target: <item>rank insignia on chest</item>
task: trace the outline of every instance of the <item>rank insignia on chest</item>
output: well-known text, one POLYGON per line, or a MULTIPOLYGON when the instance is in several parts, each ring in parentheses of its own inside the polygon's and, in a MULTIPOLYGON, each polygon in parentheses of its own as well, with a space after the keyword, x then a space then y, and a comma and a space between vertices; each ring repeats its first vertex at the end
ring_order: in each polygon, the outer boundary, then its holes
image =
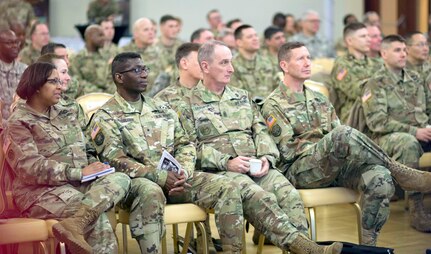
POLYGON ((337 74, 337 77, 336 77, 338 81, 339 81, 343 80, 345 76, 346 76, 348 72, 347 69, 343 69, 345 68, 341 69, 340 69, 337 74))

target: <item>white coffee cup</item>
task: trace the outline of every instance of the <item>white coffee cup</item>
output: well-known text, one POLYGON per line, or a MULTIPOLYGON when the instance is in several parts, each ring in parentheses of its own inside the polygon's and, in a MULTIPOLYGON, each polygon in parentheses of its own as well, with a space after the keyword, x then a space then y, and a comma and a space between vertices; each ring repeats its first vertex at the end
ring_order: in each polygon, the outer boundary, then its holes
POLYGON ((262 161, 259 159, 250 159, 249 161, 250 169, 249 171, 251 175, 253 175, 259 173, 261 170, 262 165, 262 161))

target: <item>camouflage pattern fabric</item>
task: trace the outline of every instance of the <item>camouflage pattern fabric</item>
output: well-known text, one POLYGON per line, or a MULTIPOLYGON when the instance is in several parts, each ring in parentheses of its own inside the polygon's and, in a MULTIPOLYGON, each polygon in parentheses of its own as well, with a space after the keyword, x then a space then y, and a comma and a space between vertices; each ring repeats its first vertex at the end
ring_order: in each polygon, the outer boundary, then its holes
POLYGON ((281 168, 286 177, 298 188, 314 188, 334 186, 341 186, 356 190, 362 194, 361 202, 363 223, 362 228, 379 232, 389 216, 389 201, 394 192, 394 188, 391 175, 386 164, 387 155, 379 147, 363 134, 352 128, 341 125, 332 106, 324 95, 304 87, 304 91, 296 94, 281 82, 279 87, 266 100, 262 108, 262 113, 281 154, 281 168))
POLYGON ((105 4, 99 2, 101 1, 97 0, 93 0, 89 5, 87 12, 87 17, 89 22, 92 23, 99 23, 103 20, 112 15, 114 15, 118 12, 116 4, 117 3, 112 0, 110 0, 105 4))
POLYGON ((411 71, 418 73, 423 80, 426 80, 430 72, 431 68, 431 64, 427 61, 426 61, 422 64, 418 65, 414 65, 408 61, 407 61, 405 69, 411 71))
POLYGON ((107 56, 103 55, 99 52, 88 52, 87 49, 83 49, 71 58, 70 63, 69 69, 71 76, 74 76, 79 82, 84 94, 95 92, 102 92, 109 93, 113 94, 116 89, 111 76, 110 63, 111 59, 107 56))
POLYGON ((10 107, 13 101, 14 95, 22 74, 27 67, 25 64, 15 61, 10 65, 0 60, 0 98, 2 105, 2 121, 6 121, 10 114, 10 107))
POLYGON ((31 4, 23 0, 5 0, 0 3, 0 23, 4 22, 4 25, 8 25, 8 23, 19 23, 23 25, 23 26, 27 28, 27 35, 31 27, 31 22, 36 19, 35 13, 31 4))
POLYGON ((71 78, 68 85, 68 89, 64 92, 62 94, 62 98, 66 101, 70 101, 74 100, 82 94, 82 89, 83 89, 80 85, 78 80, 74 77, 71 77, 71 78))
POLYGON ((162 65, 162 71, 167 73, 169 76, 174 77, 178 77, 177 72, 175 58, 175 53, 179 46, 183 44, 183 41, 177 39, 172 46, 165 46, 162 42, 161 38, 158 38, 158 42, 154 46, 158 48, 159 54, 157 59, 161 61, 162 65))
POLYGON ((279 69, 275 69, 268 58, 261 55, 257 54, 254 60, 248 60, 244 58, 240 53, 233 58, 232 63, 234 67, 235 71, 232 76, 231 80, 230 85, 236 87, 246 90, 251 94, 252 98, 259 98, 262 100, 274 90, 278 83, 279 79, 277 75, 279 69))
POLYGON ((30 43, 21 50, 18 56, 19 61, 25 64, 29 65, 36 62, 37 60, 40 56, 40 50, 35 49, 32 45, 31 43, 30 43))
POLYGON ((337 101, 333 101, 333 104, 336 109, 342 123, 346 123, 350 113, 350 111, 356 99, 360 97, 362 93, 363 86, 367 81, 383 64, 380 58, 372 58, 366 57, 363 59, 356 59, 352 54, 346 54, 346 55, 336 58, 333 68, 330 75, 330 83, 336 94, 337 101))
POLYGON ((304 212, 304 206, 298 192, 290 183, 275 167, 279 154, 274 143, 268 133, 264 122, 258 110, 251 100, 247 91, 233 87, 227 86, 221 97, 210 92, 201 82, 192 90, 188 103, 192 111, 194 127, 187 130, 192 140, 196 140, 198 145, 198 169, 223 175, 240 185, 242 201, 245 216, 253 225, 258 230, 266 236, 269 240, 282 249, 286 250, 299 233, 307 234, 307 224, 304 212), (268 174, 260 178, 251 177, 245 174, 226 171, 227 160, 239 156, 245 156, 257 158, 265 156, 271 165, 268 174))
MULTIPOLYGON (((80 183, 82 176, 81 169, 97 159, 92 154, 77 118, 77 112, 56 105, 51 107, 47 116, 37 112, 23 103, 19 103, 16 109, 9 119, 8 124, 4 132, 5 137, 3 147, 7 161, 10 165, 15 175, 13 186, 13 195, 16 205, 23 215, 27 217, 47 219, 51 218, 60 219, 72 216, 83 204, 101 211, 106 211, 122 200, 130 186, 130 180, 128 176, 122 173, 114 173, 91 182, 80 183)), ((102 214, 95 223, 94 227, 90 230, 86 239, 96 253, 116 253, 118 249, 115 234, 106 215, 102 214)))
MULTIPOLYGON (((132 178, 144 178, 150 180, 154 183, 150 190, 146 190, 145 194, 152 197, 143 197, 139 205, 145 207, 154 207, 158 210, 164 205, 165 199, 162 188, 165 184, 167 177, 167 171, 157 169, 157 165, 164 149, 173 155, 182 166, 188 178, 187 182, 191 185, 191 189, 187 189, 183 195, 173 198, 169 197, 168 203, 191 202, 205 208, 214 208, 215 210, 217 224, 224 248, 235 253, 241 250, 242 244, 243 217, 242 212, 241 197, 236 184, 221 176, 199 172, 194 172, 196 152, 194 145, 190 142, 175 113, 163 102, 142 95, 143 103, 142 110, 138 110, 121 97, 117 92, 113 98, 97 111, 90 124, 92 130, 89 134, 92 138, 100 158, 126 173, 132 178)), ((148 253, 157 253, 160 249, 160 231, 156 230, 163 227, 163 215, 162 212, 157 218, 153 216, 144 217, 140 225, 131 224, 134 237, 145 241, 147 246, 152 246, 148 253), (146 232, 143 236, 138 235, 146 232)))
POLYGON ((296 41, 304 43, 309 52, 312 59, 323 58, 331 58, 335 57, 334 48, 329 41, 322 37, 318 35, 312 36, 310 37, 306 36, 302 33, 298 33, 289 38, 289 42, 293 42, 296 41))

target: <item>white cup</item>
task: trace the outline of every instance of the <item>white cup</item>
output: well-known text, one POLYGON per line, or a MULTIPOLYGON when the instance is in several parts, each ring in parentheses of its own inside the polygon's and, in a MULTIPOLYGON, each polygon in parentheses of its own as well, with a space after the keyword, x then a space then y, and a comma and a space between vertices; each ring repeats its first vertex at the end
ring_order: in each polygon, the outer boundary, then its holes
POLYGON ((259 159, 250 159, 249 161, 250 169, 249 171, 251 175, 254 175, 260 172, 261 170, 262 165, 262 161, 259 159))

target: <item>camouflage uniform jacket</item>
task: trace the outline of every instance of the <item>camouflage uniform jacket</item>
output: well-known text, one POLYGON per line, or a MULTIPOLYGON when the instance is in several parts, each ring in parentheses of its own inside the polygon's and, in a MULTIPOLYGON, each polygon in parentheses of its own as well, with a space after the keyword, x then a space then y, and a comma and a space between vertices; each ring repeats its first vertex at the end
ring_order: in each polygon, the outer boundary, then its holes
POLYGON ((105 4, 101 4, 98 0, 93 0, 89 5, 87 12, 88 21, 91 23, 99 23, 106 18, 111 15, 113 15, 117 13, 116 1, 110 0, 105 4))
POLYGON ((112 43, 111 43, 107 45, 104 45, 104 47, 100 49, 100 53, 106 57, 108 59, 113 59, 116 55, 120 53, 120 49, 116 44, 112 43))
MULTIPOLYGON (((164 74, 166 75, 163 69, 163 64, 161 58, 161 53, 159 48, 154 46, 150 46, 143 48, 139 48, 134 42, 130 42, 129 44, 121 48, 121 52, 135 52, 140 54, 144 64, 150 68, 150 71, 148 75, 148 86, 143 94, 150 96, 152 96, 162 89, 157 87, 156 81, 159 76, 164 74)), ((164 88, 169 85, 164 82, 163 87, 164 88)), ((170 83, 170 75, 169 78, 166 82, 170 83)))
POLYGON ((14 95, 22 74, 27 67, 27 65, 19 62, 15 61, 9 65, 4 62, 0 59, 0 97, 2 104, 3 102, 2 109, 2 113, 3 121, 7 120, 10 114, 10 107, 13 101, 14 95))
POLYGON ((196 150, 181 125, 175 112, 169 108, 167 104, 161 101, 152 99, 150 97, 142 96, 144 101, 142 111, 138 111, 133 107, 116 92, 112 98, 96 112, 90 123, 92 133, 88 133, 93 140, 98 154, 102 161, 107 161, 117 169, 127 174, 132 178, 139 177, 144 177, 154 182, 163 187, 167 178, 167 171, 161 170, 157 170, 157 166, 162 154, 163 150, 165 150, 175 157, 189 176, 193 173, 195 165, 196 150))
POLYGON ((281 81, 279 86, 265 101, 261 110, 264 118, 272 136, 280 152, 283 168, 287 168, 292 164, 300 157, 309 155, 311 148, 322 138, 336 127, 341 125, 333 107, 324 95, 304 87, 303 93, 295 93, 281 81))
POLYGON ((41 55, 40 50, 36 50, 32 45, 31 43, 30 43, 21 50, 18 57, 19 61, 25 64, 29 65, 35 63, 37 60, 41 55))
POLYGON ((158 42, 154 45, 156 46, 159 52, 158 58, 155 59, 161 60, 160 61, 162 65, 162 71, 168 73, 171 77, 175 77, 178 76, 176 72, 176 70, 175 53, 179 46, 183 44, 183 41, 177 39, 172 46, 166 46, 162 43, 162 39, 158 37, 158 42))
POLYGON ((88 52, 85 48, 73 56, 70 61, 70 68, 69 68, 71 75, 75 77, 78 81, 83 90, 84 95, 85 94, 93 92, 104 92, 113 94, 116 89, 113 83, 110 71, 110 57, 103 55, 99 52, 88 52))
POLYGON ((4 148, 7 161, 16 175, 13 185, 13 191, 14 199, 21 212, 29 207, 41 197, 44 193, 51 191, 57 186, 64 185, 68 183, 78 186, 82 177, 81 170, 91 162, 95 162, 96 158, 91 153, 95 151, 89 145, 82 131, 83 126, 80 126, 77 117, 77 112, 59 105, 50 106, 49 116, 38 113, 24 103, 19 103, 16 109, 11 116, 4 132, 4 148))
POLYGON ((402 72, 402 77, 398 76, 391 72, 386 67, 382 67, 369 81, 366 85, 362 98, 362 103, 367 124, 369 128, 373 133, 373 138, 377 138, 383 135, 395 132, 405 132, 415 136, 417 128, 424 128, 429 122, 429 116, 431 104, 424 91, 423 81, 416 72, 412 72, 405 69, 402 72))
POLYGON ((252 98, 259 97, 263 99, 271 93, 275 88, 279 80, 277 74, 278 70, 273 68, 273 66, 268 58, 261 55, 257 54, 254 60, 248 60, 244 58, 240 53, 233 58, 232 63, 235 70, 231 80, 230 85, 243 89, 247 91, 251 94, 252 98))
POLYGON ((376 71, 380 69, 383 64, 380 58, 370 58, 366 56, 364 59, 357 59, 351 54, 347 54, 336 59, 331 74, 331 84, 336 93, 337 99, 334 103, 335 108, 340 111, 338 113, 342 122, 346 122, 354 102, 358 98, 362 95, 363 86, 366 82, 376 71))
POLYGON ((428 76, 430 73, 431 68, 431 64, 427 61, 420 65, 416 65, 416 66, 407 61, 407 63, 405 69, 417 72, 423 80, 426 80, 428 76))
POLYGON ((81 95, 82 91, 83 88, 79 85, 79 81, 74 77, 71 77, 71 79, 68 85, 68 89, 64 92, 62 94, 62 98, 67 101, 74 100, 80 95, 81 95))
POLYGON ((191 90, 185 87, 180 84, 179 79, 175 79, 177 80, 168 87, 159 92, 155 97, 156 98, 161 100, 167 102, 172 109, 176 111, 179 119, 187 133, 191 133, 191 131, 194 127, 193 122, 193 117, 188 102, 191 94, 191 90))
POLYGON ((198 167, 205 171, 225 171, 229 159, 239 156, 255 157, 259 158, 265 156, 274 169, 279 156, 279 153, 275 144, 267 132, 267 128, 263 119, 255 104, 251 99, 247 91, 233 87, 227 86, 221 96, 216 95, 210 91, 200 82, 192 91, 190 99, 190 105, 193 115, 195 128, 193 128, 190 137, 197 140, 198 146, 198 167))
MULTIPOLYGON (((279 72, 281 72, 281 70, 279 66, 278 57, 271 54, 268 48, 261 50, 263 56, 268 59, 271 63, 274 69, 274 71, 279 72)), ((274 88, 275 89, 276 85, 274 88)), ((278 85, 278 82, 277 83, 278 85)))
POLYGON ((17 22, 27 27, 27 33, 30 29, 30 23, 36 19, 35 13, 31 4, 23 0, 5 0, 0 3, 0 23, 3 22, 6 26, 9 23, 13 23, 17 22))
POLYGON ((327 40, 317 35, 309 37, 304 35, 303 33, 298 33, 293 36, 289 38, 289 42, 296 41, 304 43, 310 54, 310 55, 313 59, 320 58, 330 58, 334 57, 334 49, 330 42, 327 40))

